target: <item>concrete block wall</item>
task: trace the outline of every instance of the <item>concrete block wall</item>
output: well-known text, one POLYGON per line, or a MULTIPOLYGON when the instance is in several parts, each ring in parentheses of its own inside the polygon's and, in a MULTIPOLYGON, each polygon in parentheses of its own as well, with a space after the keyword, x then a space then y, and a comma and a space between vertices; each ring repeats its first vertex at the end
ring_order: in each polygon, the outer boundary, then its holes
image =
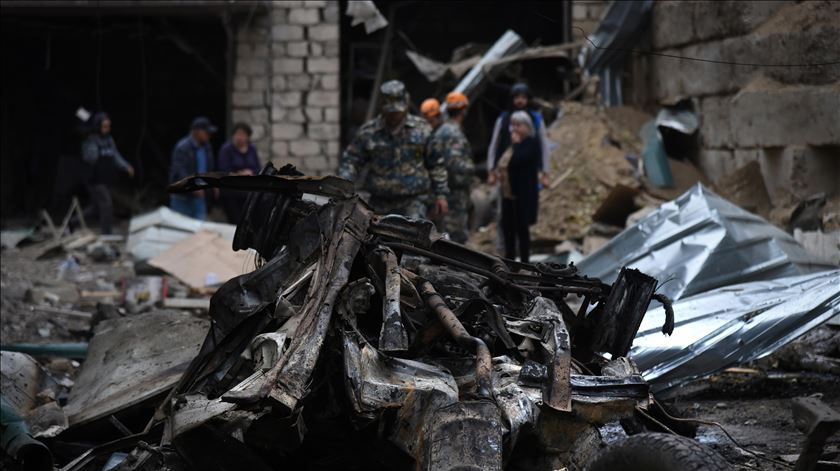
POLYGON ((290 163, 306 174, 319 175, 333 173, 338 163, 340 130, 339 109, 339 5, 337 1, 308 1, 277 1, 269 3, 269 11, 261 9, 253 15, 248 24, 244 18, 237 30, 237 58, 235 69, 233 100, 233 121, 248 121, 254 129, 253 139, 264 163, 270 159, 277 167, 290 163))
MULTIPOLYGON (((648 109, 683 98, 693 98, 701 119, 699 166, 714 181, 754 159, 760 163, 766 186, 775 203, 782 204, 787 192, 801 198, 821 190, 833 195, 840 192, 840 73, 840 67, 763 67, 712 63, 653 56, 637 59, 635 70, 644 70, 644 81, 647 85, 645 104, 648 109)), ((840 3, 825 1, 802 2, 784 1, 660 1, 654 3, 648 45, 652 50, 669 54, 722 61, 758 64, 798 64, 837 61, 840 40, 840 3)))
POLYGON ((594 33, 604 13, 611 2, 608 0, 574 0, 572 4, 572 36, 574 40, 584 39, 585 35, 579 28, 583 30, 589 35, 594 33))

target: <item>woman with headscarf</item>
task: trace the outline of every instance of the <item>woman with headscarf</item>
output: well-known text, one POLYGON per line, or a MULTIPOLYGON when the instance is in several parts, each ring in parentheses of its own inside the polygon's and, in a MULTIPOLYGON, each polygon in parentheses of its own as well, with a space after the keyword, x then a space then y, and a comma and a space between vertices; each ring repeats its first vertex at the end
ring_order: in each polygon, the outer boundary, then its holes
POLYGON ((92 128, 82 145, 82 159, 90 167, 90 174, 87 186, 90 199, 90 205, 85 211, 86 219, 98 213, 101 234, 112 234, 113 210, 110 187, 114 180, 116 171, 123 171, 132 179, 134 175, 134 169, 120 154, 111 135, 111 121, 108 115, 102 111, 94 115, 92 119, 92 128))
POLYGON ((501 228, 504 236, 505 258, 515 259, 518 250, 521 262, 528 263, 530 253, 530 243, 529 226, 536 224, 538 211, 538 182, 542 159, 542 148, 535 134, 534 124, 527 111, 515 111, 510 118, 510 145, 493 164, 492 180, 498 180, 501 184, 502 195, 501 228))

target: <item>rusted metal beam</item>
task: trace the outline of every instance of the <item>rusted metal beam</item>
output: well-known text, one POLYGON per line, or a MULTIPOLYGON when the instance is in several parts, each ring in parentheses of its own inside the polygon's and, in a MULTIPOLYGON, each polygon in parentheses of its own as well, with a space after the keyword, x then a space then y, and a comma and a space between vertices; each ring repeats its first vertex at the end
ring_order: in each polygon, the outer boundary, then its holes
POLYGON ((379 247, 377 251, 384 268, 384 296, 382 302, 382 325, 379 338, 379 349, 385 352, 404 352, 408 350, 408 338, 405 327, 402 321, 400 307, 400 291, 401 277, 397 259, 393 251, 385 247, 379 247))
POLYGON ((554 409, 568 412, 572 409, 571 367, 571 350, 569 333, 560 315, 554 321, 550 341, 553 345, 553 357, 549 365, 549 374, 550 382, 544 390, 543 394, 547 404, 554 409))
POLYGON ((492 399, 492 380, 491 373, 492 363, 489 349, 481 339, 471 336, 435 289, 431 283, 406 270, 402 271, 416 286, 430 309, 434 312, 449 334, 461 347, 474 350, 476 355, 476 395, 481 398, 492 399))

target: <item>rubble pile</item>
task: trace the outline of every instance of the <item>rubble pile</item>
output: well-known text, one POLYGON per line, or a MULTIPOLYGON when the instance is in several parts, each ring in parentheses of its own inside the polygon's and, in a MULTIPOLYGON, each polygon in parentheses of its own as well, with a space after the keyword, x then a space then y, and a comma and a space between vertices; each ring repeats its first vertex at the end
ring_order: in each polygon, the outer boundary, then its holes
MULTIPOLYGON (((224 281, 209 300, 209 323, 203 310, 183 311, 160 308, 202 299, 184 296, 208 291, 168 277, 123 275, 123 282, 99 293, 30 284, 12 293, 55 314, 80 317, 78 330, 55 338, 77 343, 3 345, 3 394, 16 400, 4 402, 3 441, 6 457, 45 470, 58 463, 62 470, 275 469, 282 467, 317 469, 610 469, 626 455, 667 445, 668 450, 650 458, 684 470, 702 461, 710 469, 730 469, 721 457, 691 438, 648 433, 675 430, 691 437, 698 430, 673 419, 651 393, 673 398, 687 382, 769 353, 835 315, 840 301, 836 270, 731 286, 782 246, 789 259, 765 274, 808 273, 820 269, 803 258, 793 238, 699 186, 637 221, 650 237, 635 243, 633 227, 607 245, 626 248, 600 251, 578 266, 555 263, 524 264, 479 252, 447 240, 430 222, 373 214, 348 182, 334 177, 306 178, 289 166, 277 170, 269 164, 260 176, 248 177, 207 174, 173 184, 172 192, 223 188, 251 190, 243 219, 232 236, 234 250, 252 249, 260 259, 253 271, 224 281), (672 220, 671 229, 684 225, 687 239, 714 235, 719 252, 741 244, 742 235, 766 232, 768 250, 759 250, 724 280, 707 263, 717 252, 682 254, 659 240, 662 219, 672 220), (709 270, 687 271, 663 287, 661 280, 674 278, 667 267, 642 263, 650 250, 667 252, 687 266, 706 265, 709 270), (633 437, 610 446, 611 427, 633 437), (90 304, 98 295, 124 306, 90 304), (714 310, 721 304, 745 306, 719 313, 714 310), (676 315, 668 297, 680 299, 676 315), (715 279, 722 288, 704 291, 715 279), (706 216, 715 224, 691 222, 706 216), (44 369, 27 354, 43 359, 44 369), (637 266, 655 277, 623 265, 637 266)), ((91 255, 58 264, 65 281, 96 283, 101 249, 90 249, 91 255)), ((831 348, 821 348, 813 358, 808 352, 785 355, 787 365, 800 359, 829 374, 837 369, 831 348)), ((168 246, 162 254, 182 246, 215 247, 186 241, 218 236, 200 231, 168 246)), ((10 268, 20 275, 37 275, 37 264, 10 268)), ((4 287, 17 280, 4 262, 4 287)), ((4 309, 23 306, 4 292, 4 309)))
MULTIPOLYGON (((646 414, 652 403, 649 386, 626 355, 652 299, 669 304, 666 297, 653 293, 658 281, 636 270, 622 270, 612 286, 577 274, 573 265, 523 264, 477 252, 442 238, 431 223, 394 216, 376 216, 353 192, 351 183, 332 177, 306 178, 285 167, 278 172, 269 164, 263 174, 249 179, 216 175, 196 176, 173 185, 177 192, 216 187, 264 190, 249 195, 245 216, 234 237, 234 249, 254 248, 263 260, 258 269, 225 282, 210 299, 210 326, 188 315, 155 311, 123 319, 101 321, 95 329, 76 384, 63 411, 65 419, 47 440, 33 414, 22 411, 32 424, 26 435, 44 440, 65 471, 92 469, 114 459, 119 470, 173 469, 271 469, 282 466, 322 469, 503 469, 582 469, 595 455, 604 456, 598 426, 646 414), (322 206, 301 195, 305 193, 331 198, 322 206), (89 445, 83 449, 66 446, 80 436, 89 445), (142 326, 159 333, 144 339, 142 326), (114 427, 125 435, 113 440, 114 427), (206 331, 200 346, 195 334, 206 331)), ((675 322, 668 313, 660 330, 670 334, 675 322)))
POLYGON ((595 107, 575 102, 563 102, 563 116, 548 131, 549 139, 559 144, 552 153, 550 174, 555 178, 540 194, 540 217, 533 229, 535 239, 545 239, 558 241, 583 238, 592 223, 592 216, 607 197, 611 189, 618 185, 639 188, 632 166, 625 158, 628 154, 638 155, 641 149, 641 142, 637 135, 638 130, 628 129, 624 120, 612 119, 611 116, 624 117, 618 112, 609 114, 595 107))

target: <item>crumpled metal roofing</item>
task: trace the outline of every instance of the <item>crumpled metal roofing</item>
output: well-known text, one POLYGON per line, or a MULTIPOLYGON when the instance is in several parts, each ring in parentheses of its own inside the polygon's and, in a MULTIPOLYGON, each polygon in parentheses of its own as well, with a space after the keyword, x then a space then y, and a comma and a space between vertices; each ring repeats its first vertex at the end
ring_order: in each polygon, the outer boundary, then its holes
POLYGON ((657 290, 675 300, 725 286, 752 281, 769 280, 812 273, 836 268, 814 258, 790 235, 761 218, 729 202, 699 183, 675 200, 665 203, 583 260, 577 265, 580 272, 613 283, 622 265, 638 269, 664 282, 657 290))
POLYGON ((630 353, 654 391, 663 391, 691 379, 707 375, 726 367, 751 361, 767 355, 840 313, 840 270, 831 270, 820 273, 728 286, 682 300, 674 304, 676 327, 672 336, 662 335, 661 328, 665 314, 662 307, 649 310, 645 316, 630 353))

